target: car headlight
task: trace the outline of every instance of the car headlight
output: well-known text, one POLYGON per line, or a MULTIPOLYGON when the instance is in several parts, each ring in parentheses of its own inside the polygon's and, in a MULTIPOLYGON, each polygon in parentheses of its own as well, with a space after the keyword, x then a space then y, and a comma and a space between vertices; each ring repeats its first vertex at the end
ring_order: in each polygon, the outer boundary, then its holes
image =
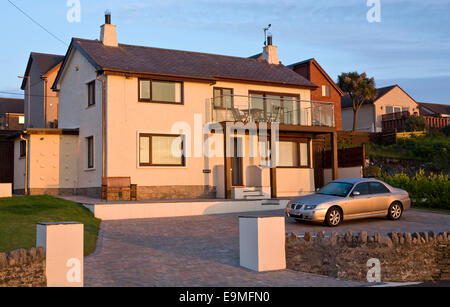
POLYGON ((306 205, 304 208, 304 210, 313 210, 318 206, 316 205, 306 205))

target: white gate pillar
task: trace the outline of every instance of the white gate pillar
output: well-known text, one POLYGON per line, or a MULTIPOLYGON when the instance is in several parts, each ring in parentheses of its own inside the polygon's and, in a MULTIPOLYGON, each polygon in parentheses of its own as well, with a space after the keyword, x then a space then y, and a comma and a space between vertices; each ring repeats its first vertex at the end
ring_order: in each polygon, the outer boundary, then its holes
POLYGON ((37 223, 36 246, 40 246, 44 248, 46 263, 46 278, 48 287, 83 287, 84 255, 84 225, 76 222, 63 222, 59 223, 37 223))
POLYGON ((249 269, 260 272, 266 271, 281 270, 286 268, 285 235, 285 217, 268 217, 246 216, 240 216, 239 221, 240 261, 240 265, 249 269))

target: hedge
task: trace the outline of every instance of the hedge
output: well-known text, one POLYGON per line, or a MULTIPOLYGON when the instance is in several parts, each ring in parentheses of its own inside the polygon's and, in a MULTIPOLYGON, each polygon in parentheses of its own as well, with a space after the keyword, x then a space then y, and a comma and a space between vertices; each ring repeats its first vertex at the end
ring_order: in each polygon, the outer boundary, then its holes
POLYGON ((415 205, 433 208, 450 209, 450 182, 448 176, 441 173, 440 175, 434 174, 430 174, 429 176, 425 176, 424 171, 420 170, 412 179, 403 173, 392 176, 385 174, 381 174, 378 178, 392 186, 398 188, 403 189, 409 192, 411 199, 415 200, 415 205))

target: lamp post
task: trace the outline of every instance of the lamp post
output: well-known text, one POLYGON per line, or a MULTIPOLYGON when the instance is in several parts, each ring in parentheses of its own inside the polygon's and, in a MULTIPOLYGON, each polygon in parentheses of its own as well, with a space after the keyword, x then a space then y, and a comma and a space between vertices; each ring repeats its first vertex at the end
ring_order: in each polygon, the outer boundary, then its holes
POLYGON ((25 76, 19 75, 18 78, 23 79, 27 79, 27 94, 28 98, 27 109, 27 120, 26 127, 27 129, 30 125, 30 106, 31 102, 30 98, 31 80, 30 76, 25 76))

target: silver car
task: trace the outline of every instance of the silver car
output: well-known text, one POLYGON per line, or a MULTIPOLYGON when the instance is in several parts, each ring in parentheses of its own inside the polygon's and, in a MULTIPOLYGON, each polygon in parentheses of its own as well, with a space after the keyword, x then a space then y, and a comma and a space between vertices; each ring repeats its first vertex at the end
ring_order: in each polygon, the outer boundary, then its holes
POLYGON ((321 222, 332 227, 338 226, 344 219, 347 220, 372 217, 386 217, 392 220, 397 220, 401 218, 403 212, 410 209, 411 201, 408 192, 393 187, 379 180, 362 178, 353 178, 333 181, 328 184, 314 194, 303 196, 289 202, 286 208, 286 216, 291 217, 299 221, 306 221, 321 222))

